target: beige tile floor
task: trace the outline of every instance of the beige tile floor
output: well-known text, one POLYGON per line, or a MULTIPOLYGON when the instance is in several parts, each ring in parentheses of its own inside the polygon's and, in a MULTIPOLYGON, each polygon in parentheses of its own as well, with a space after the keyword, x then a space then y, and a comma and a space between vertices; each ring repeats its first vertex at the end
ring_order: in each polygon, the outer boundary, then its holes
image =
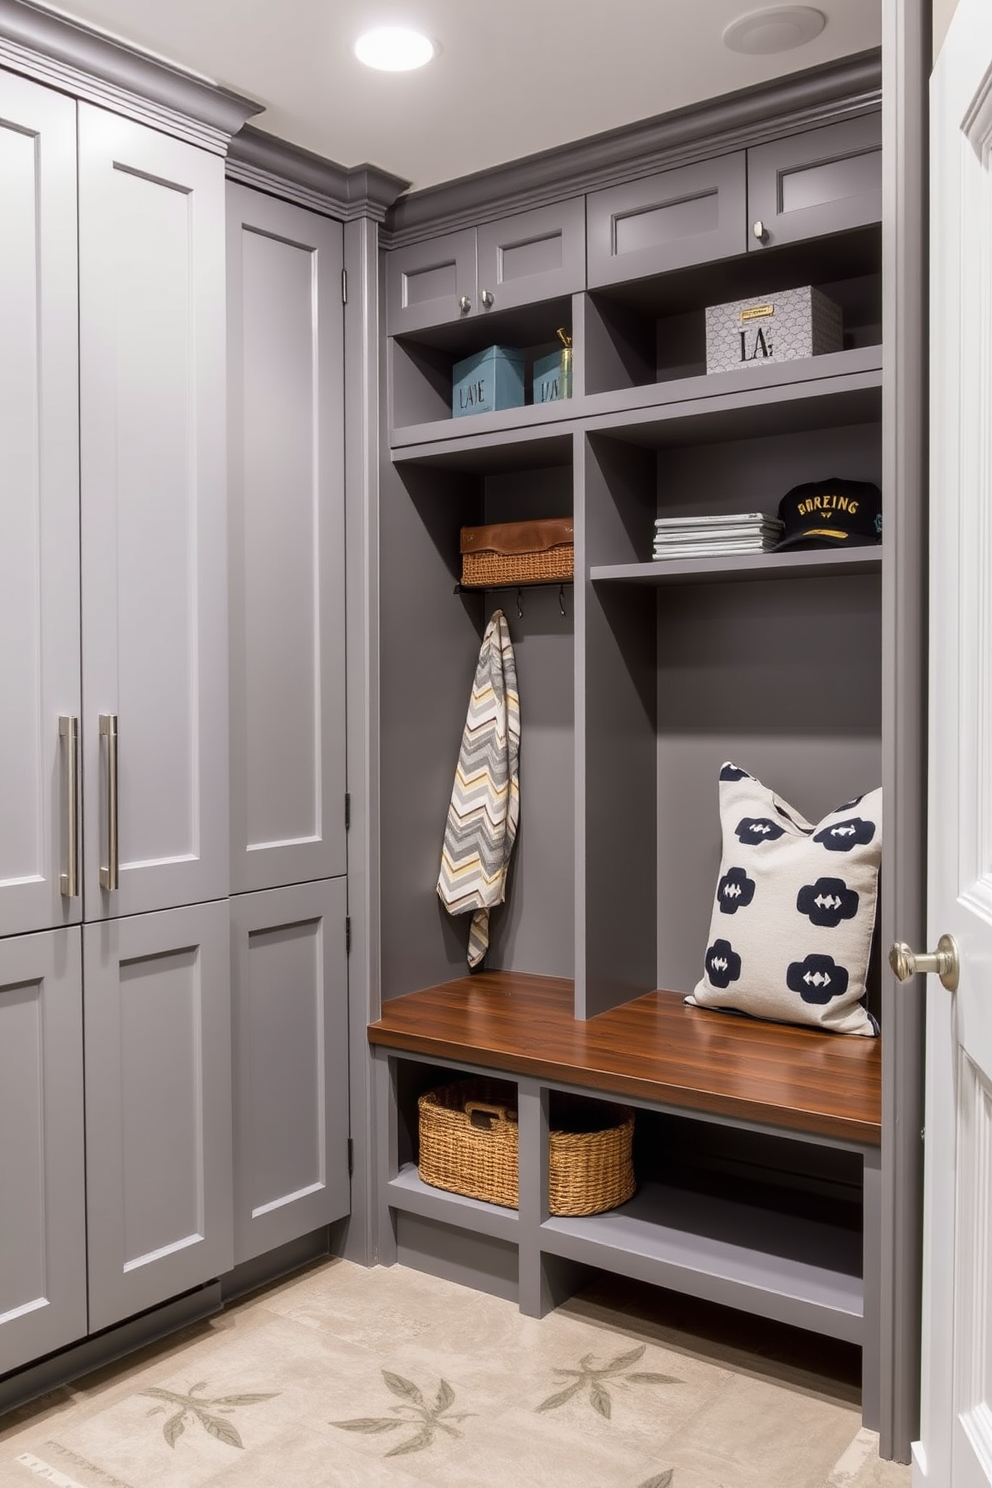
POLYGON ((878 1460, 876 1437, 860 1428, 855 1351, 615 1278, 605 1278, 540 1322, 520 1316, 516 1306, 401 1267, 371 1270, 333 1259, 242 1300, 221 1314, 0 1419, 0 1488, 54 1483, 60 1488, 559 1488, 909 1488, 910 1469, 878 1460))

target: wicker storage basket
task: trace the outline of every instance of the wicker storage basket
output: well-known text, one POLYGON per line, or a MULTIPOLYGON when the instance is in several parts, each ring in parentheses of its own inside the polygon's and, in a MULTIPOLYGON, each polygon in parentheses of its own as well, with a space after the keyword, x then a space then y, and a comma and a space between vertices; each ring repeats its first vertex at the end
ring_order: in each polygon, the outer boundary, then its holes
MULTIPOLYGON (((518 1206, 518 1135, 515 1086, 507 1082, 471 1078, 422 1094, 418 1101, 420 1148, 418 1174, 426 1184, 513 1209, 518 1206)), ((636 1190, 632 1159, 633 1113, 629 1108, 554 1092, 552 1099, 549 1163, 549 1210, 552 1215, 573 1216, 599 1213, 625 1202, 636 1190)))
POLYGON ((571 581, 574 573, 574 524, 571 517, 461 528, 460 549, 462 564, 461 583, 467 586, 488 587, 534 583, 571 581))

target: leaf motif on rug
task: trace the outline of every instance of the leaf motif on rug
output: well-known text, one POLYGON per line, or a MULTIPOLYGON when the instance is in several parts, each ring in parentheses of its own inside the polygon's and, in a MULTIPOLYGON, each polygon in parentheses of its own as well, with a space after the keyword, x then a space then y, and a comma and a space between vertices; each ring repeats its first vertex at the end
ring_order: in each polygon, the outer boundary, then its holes
POLYGON ((458 1439, 464 1435, 453 1423, 466 1420, 472 1413, 463 1411, 450 1414, 450 1407, 454 1404, 455 1392, 448 1382, 441 1378, 434 1404, 428 1404, 423 1393, 415 1383, 396 1373, 383 1369, 382 1375, 388 1390, 404 1403, 389 1407, 392 1415, 381 1417, 364 1417, 327 1423, 340 1429, 368 1435, 380 1434, 408 1426, 417 1426, 414 1434, 383 1455, 390 1457, 421 1451, 432 1445, 439 1431, 458 1439))
MULTIPOLYGON (((606 1419, 612 1419, 612 1398, 606 1382, 610 1381, 615 1385, 642 1384, 682 1384, 682 1380, 663 1373, 639 1371, 629 1372, 631 1366, 641 1360, 646 1350, 646 1345, 641 1345, 617 1356, 604 1365, 597 1367, 593 1355, 587 1354, 580 1361, 577 1369, 554 1369, 553 1373, 562 1379, 572 1379, 572 1383, 550 1395, 535 1408, 539 1412, 547 1412, 558 1408, 574 1396, 587 1388, 589 1403, 595 1412, 606 1419)), ((640 1488, 655 1488, 656 1480, 661 1488, 666 1488, 665 1479, 653 1480, 640 1488)))
POLYGON ((234 1409, 272 1399, 279 1393, 245 1393, 206 1398, 201 1393, 207 1389, 207 1381, 200 1381, 190 1387, 185 1394, 158 1387, 148 1387, 138 1393, 165 1403, 149 1409, 148 1416, 164 1415, 169 1406, 175 1407, 163 1424, 162 1430, 166 1443, 173 1448, 186 1431, 187 1422, 199 1422, 207 1434, 227 1445, 242 1449, 244 1444, 237 1428, 229 1418, 234 1409))

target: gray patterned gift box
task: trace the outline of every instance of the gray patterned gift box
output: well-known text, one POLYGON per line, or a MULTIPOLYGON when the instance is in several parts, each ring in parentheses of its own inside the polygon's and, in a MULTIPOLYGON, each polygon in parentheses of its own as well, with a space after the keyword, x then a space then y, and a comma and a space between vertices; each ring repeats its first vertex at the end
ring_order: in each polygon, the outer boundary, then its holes
POLYGON ((807 286, 706 308, 706 366, 710 373, 810 357, 843 349, 842 312, 836 304, 816 288, 807 286))

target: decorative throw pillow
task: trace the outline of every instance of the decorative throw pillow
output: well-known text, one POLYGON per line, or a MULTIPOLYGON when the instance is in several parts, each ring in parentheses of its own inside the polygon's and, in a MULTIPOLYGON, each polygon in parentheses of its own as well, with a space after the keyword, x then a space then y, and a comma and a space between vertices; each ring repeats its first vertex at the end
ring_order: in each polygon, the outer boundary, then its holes
POLYGON ((875 917, 881 845, 881 788, 847 802, 813 825, 753 777, 730 762, 723 765, 719 785, 723 851, 703 975, 687 1002, 699 1006, 733 1010, 781 1022, 806 1024, 832 1031, 872 1036, 879 1030, 862 1002, 875 917))

